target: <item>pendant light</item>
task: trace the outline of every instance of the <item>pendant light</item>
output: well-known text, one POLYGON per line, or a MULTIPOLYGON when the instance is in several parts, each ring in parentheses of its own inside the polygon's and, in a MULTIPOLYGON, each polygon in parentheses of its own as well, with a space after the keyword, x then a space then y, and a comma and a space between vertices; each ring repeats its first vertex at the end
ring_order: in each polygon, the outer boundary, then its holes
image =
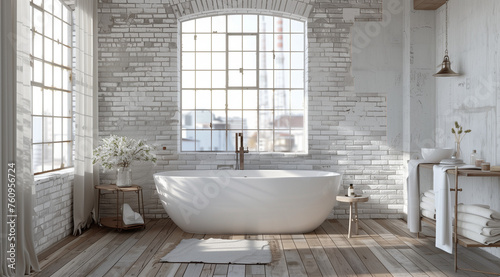
POLYGON ((441 70, 432 76, 439 77, 444 77, 459 76, 459 74, 455 72, 451 69, 451 63, 449 59, 448 52, 448 4, 448 0, 447 0, 445 10, 446 8, 446 13, 445 20, 446 24, 445 29, 445 44, 446 42, 445 49, 445 55, 441 66, 441 70))

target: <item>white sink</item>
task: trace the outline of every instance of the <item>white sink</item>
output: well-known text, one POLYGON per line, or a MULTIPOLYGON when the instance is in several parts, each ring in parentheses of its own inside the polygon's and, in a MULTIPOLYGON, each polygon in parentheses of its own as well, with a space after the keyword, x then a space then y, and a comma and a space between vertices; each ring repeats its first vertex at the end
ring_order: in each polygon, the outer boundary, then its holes
POLYGON ((421 151, 422 156, 425 161, 429 163, 438 163, 442 160, 451 158, 452 155, 454 151, 454 149, 448 148, 422 148, 421 151))

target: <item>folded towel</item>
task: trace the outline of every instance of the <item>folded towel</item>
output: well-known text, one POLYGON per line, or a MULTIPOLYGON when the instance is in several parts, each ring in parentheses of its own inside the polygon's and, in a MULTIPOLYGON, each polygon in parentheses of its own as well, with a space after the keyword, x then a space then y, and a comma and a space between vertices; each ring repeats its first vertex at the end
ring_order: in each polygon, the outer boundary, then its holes
POLYGON ((425 202, 421 202, 420 204, 420 208, 423 209, 435 212, 435 205, 425 202))
POLYGON ((123 221, 125 225, 140 224, 144 224, 144 223, 143 219, 139 213, 133 211, 129 205, 130 204, 124 203, 123 206, 123 221))
MULTIPOLYGON (((491 207, 489 205, 481 204, 467 204, 470 205, 476 206, 488 209, 491 207)), ((458 205, 464 205, 463 203, 459 203, 458 205)))
POLYGON ((435 198, 435 194, 433 190, 429 190, 425 192, 424 191, 424 196, 434 199, 435 198))
POLYGON ((475 205, 458 205, 458 212, 460 212, 477 215, 480 216, 491 219, 496 219, 500 220, 500 212, 486 208, 475 205))
POLYGON ((495 220, 486 218, 472 214, 464 213, 459 212, 457 218, 458 216, 458 220, 471 223, 485 227, 500 227, 500 220, 495 220))
POLYGON ((437 218, 435 216, 435 211, 433 211, 422 209, 421 211, 421 215, 428 218, 433 219, 437 218))
POLYGON ((485 236, 463 228, 458 227, 457 230, 458 234, 478 242, 486 245, 494 243, 500 241, 500 235, 494 236, 485 236))
POLYGON ((423 196, 422 198, 422 202, 431 203, 429 204, 435 205, 435 200, 436 199, 425 196, 423 196))
POLYGON ((484 227, 482 230, 481 234, 485 236, 495 236, 500 235, 500 228, 490 227, 484 227))

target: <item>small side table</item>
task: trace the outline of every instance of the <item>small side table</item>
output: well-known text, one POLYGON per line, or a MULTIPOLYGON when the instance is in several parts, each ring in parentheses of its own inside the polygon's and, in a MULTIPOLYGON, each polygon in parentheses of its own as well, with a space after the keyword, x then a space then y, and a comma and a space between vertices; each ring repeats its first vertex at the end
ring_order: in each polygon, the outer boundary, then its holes
POLYGON ((98 189, 98 223, 100 226, 104 226, 120 230, 124 230, 140 228, 145 228, 145 224, 137 224, 125 225, 120 211, 124 201, 124 196, 125 192, 134 192, 137 194, 139 214, 144 218, 144 205, 143 200, 142 187, 138 185, 133 185, 129 187, 119 187, 114 184, 107 185, 96 185, 94 189, 98 189), (108 217, 100 218, 100 204, 101 192, 102 190, 116 192, 116 217, 108 217))
POLYGON ((350 207, 349 214, 349 223, 348 238, 351 238, 351 233, 352 225, 353 221, 355 224, 355 234, 358 235, 358 216, 357 203, 362 202, 366 202, 370 199, 369 198, 368 196, 358 196, 354 197, 344 196, 337 196, 336 199, 337 201, 342 202, 349 203, 350 207), (353 215, 353 205, 354 207, 354 218, 353 215))

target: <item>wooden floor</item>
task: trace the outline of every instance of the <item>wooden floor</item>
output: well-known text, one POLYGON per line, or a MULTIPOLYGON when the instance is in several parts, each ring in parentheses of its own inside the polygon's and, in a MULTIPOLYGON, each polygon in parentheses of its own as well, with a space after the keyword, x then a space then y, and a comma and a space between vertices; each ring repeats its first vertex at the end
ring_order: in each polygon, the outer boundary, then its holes
MULTIPOLYGON (((419 238, 408 232, 404 221, 395 219, 361 220, 359 236, 347 239, 347 220, 328 220, 313 232, 305 234, 289 235, 213 236, 196 235, 185 233, 168 219, 148 220, 146 230, 119 232, 105 228, 94 227, 77 237, 71 236, 39 255, 41 271, 32 276, 185 276, 189 277, 202 276, 380 276, 486 276, 477 273, 462 271, 455 273, 453 269, 453 256, 435 248, 433 238, 424 236, 419 238), (183 238, 193 238, 262 239, 275 241, 279 248, 280 256, 278 260, 268 265, 223 265, 192 263, 159 263, 158 260, 183 238)), ((478 249, 459 247, 460 258, 459 266, 493 272, 500 272, 500 259, 478 249)), ((432 234, 432 230, 424 230, 424 234, 432 234)))

